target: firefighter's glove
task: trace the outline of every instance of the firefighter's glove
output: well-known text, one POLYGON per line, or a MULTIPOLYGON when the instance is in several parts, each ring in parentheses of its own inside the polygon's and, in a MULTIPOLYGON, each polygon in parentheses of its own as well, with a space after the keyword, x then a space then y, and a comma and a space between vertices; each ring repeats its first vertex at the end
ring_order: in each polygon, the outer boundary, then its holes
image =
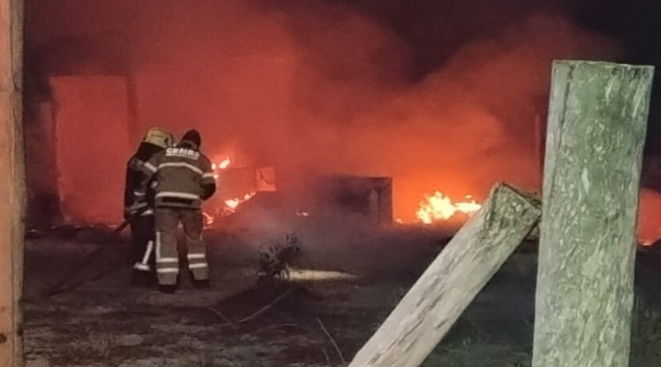
POLYGON ((142 201, 143 202, 137 202, 129 206, 125 207, 124 212, 124 220, 128 220, 134 216, 139 212, 145 208, 146 208, 148 204, 146 202, 142 201))

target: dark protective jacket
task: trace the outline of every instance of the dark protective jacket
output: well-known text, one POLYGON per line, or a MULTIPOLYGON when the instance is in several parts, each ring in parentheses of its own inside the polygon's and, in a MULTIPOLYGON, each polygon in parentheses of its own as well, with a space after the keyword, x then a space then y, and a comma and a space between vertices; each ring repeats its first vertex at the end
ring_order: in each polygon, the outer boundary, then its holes
POLYGON ((163 207, 193 209, 199 209, 202 202, 211 197, 216 192, 216 184, 210 160, 200 152, 196 144, 189 141, 184 141, 177 147, 169 148, 155 155, 141 166, 144 175, 141 184, 140 194, 149 189, 149 182, 154 179, 157 183, 155 189, 155 207, 163 207))
MULTIPOLYGON (((141 183, 144 176, 142 165, 156 154, 164 150, 162 147, 146 142, 142 142, 137 151, 127 162, 124 195, 125 218, 131 214, 127 212, 129 207, 133 207, 133 209, 141 209, 145 207, 153 208, 155 192, 150 186, 151 182, 149 184, 146 191, 141 188, 141 183)), ((142 213, 148 215, 153 214, 149 209, 142 213)))

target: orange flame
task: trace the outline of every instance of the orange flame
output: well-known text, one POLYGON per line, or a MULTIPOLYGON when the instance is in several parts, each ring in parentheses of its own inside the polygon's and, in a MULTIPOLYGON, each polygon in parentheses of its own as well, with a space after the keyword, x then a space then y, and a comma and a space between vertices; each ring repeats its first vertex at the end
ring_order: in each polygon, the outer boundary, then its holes
POLYGON ((231 159, 228 157, 222 161, 217 164, 217 167, 220 169, 227 169, 231 164, 231 159))
POLYGON ((241 198, 237 198, 231 199, 225 201, 225 204, 228 210, 233 213, 241 204, 253 198, 256 194, 254 191, 244 195, 242 199, 241 198))
POLYGON ((204 218, 204 226, 207 227, 208 227, 214 224, 215 220, 214 216, 211 215, 205 212, 202 212, 202 214, 204 218))
POLYGON ((212 169, 214 172, 214 179, 218 180, 220 178, 220 174, 216 171, 220 170, 224 170, 228 168, 231 164, 231 159, 228 157, 218 163, 212 163, 212 169))
POLYGON ((448 220, 458 213, 462 213, 470 215, 477 211, 481 208, 481 205, 472 200, 472 196, 467 196, 468 201, 453 203, 452 199, 446 196, 438 190, 434 194, 428 195, 430 194, 425 195, 423 200, 419 203, 419 208, 416 215, 420 221, 426 224, 431 224, 439 221, 448 220))
POLYGON ((233 210, 235 210, 239 205, 241 203, 239 199, 231 199, 225 201, 226 206, 233 210))

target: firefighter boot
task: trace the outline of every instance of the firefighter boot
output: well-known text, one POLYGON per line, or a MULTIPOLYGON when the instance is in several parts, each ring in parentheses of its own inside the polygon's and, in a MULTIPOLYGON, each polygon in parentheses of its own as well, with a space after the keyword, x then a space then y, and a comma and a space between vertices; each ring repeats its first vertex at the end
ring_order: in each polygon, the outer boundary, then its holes
POLYGON ((209 279, 205 279, 203 280, 193 280, 193 284, 196 289, 202 290, 206 290, 210 288, 210 283, 209 279))
POLYGON ((173 294, 175 293, 177 289, 177 285, 159 285, 159 291, 162 293, 169 294, 173 294))
POLYGON ((156 284, 156 278, 153 272, 142 271, 134 269, 132 273, 131 280, 131 285, 135 287, 142 288, 150 288, 156 284))

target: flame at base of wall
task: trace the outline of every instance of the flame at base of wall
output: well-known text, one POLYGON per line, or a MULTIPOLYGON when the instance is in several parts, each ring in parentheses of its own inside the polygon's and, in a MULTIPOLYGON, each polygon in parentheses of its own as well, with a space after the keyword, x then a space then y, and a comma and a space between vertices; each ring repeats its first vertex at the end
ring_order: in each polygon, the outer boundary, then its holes
POLYGON ((436 191, 432 194, 423 195, 424 197, 419 204, 419 208, 416 214, 419 221, 425 224, 430 224, 442 221, 446 221, 452 218, 457 214, 461 213, 469 216, 481 208, 481 204, 478 204, 470 195, 466 196, 466 201, 454 202, 450 197, 446 196, 440 191, 436 191))

